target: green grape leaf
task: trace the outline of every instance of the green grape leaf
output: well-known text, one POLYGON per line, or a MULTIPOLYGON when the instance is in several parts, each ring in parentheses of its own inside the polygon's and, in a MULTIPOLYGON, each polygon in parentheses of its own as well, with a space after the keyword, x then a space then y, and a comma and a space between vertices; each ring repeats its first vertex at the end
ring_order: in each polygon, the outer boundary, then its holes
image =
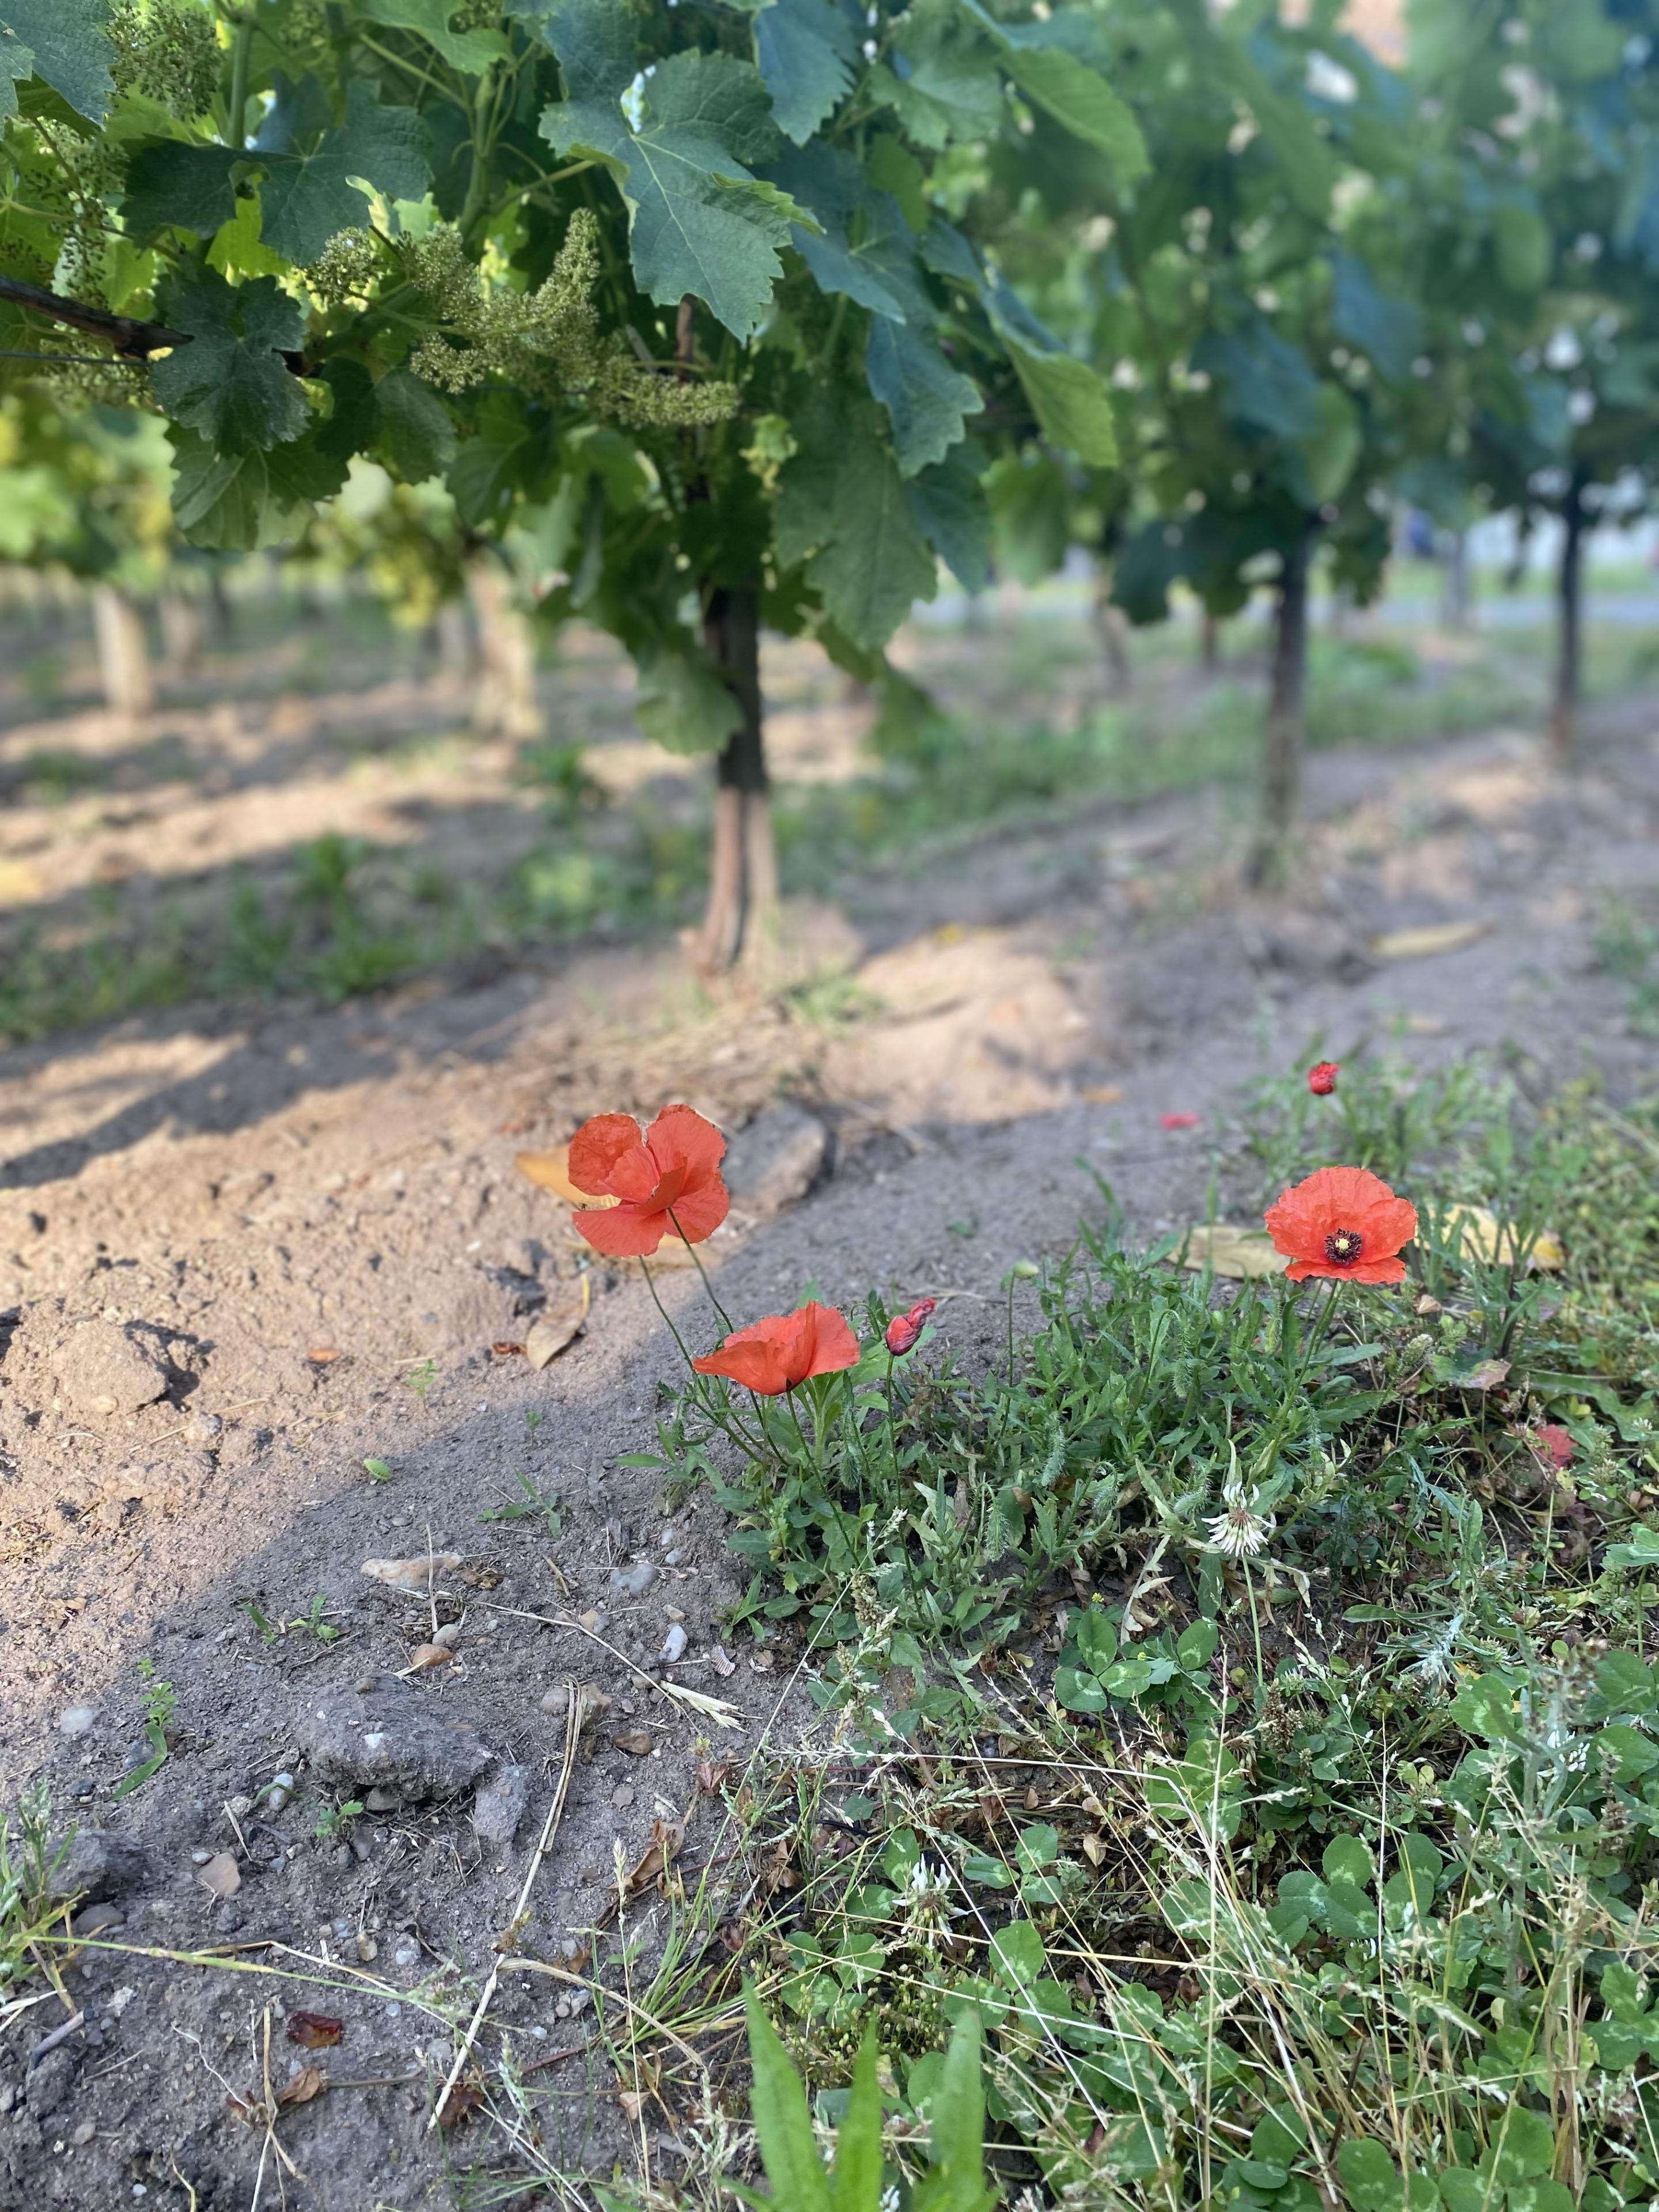
POLYGON ((848 90, 860 52, 860 20, 836 0, 773 0, 755 16, 754 33, 757 65, 769 92, 778 127, 798 145, 810 138, 848 90))
POLYGON ((499 32, 481 27, 458 33, 450 27, 450 18, 456 11, 458 0, 364 0, 364 11, 370 19, 390 27, 415 32, 434 47, 452 67, 463 75, 477 76, 498 60, 509 58, 512 49, 506 37, 499 32))
POLYGON ((1526 294, 1538 289, 1548 282, 1553 257, 1553 245, 1548 226, 1534 207, 1513 204, 1498 206, 1492 214, 1492 229, 1498 273, 1502 283, 1511 290, 1526 294))
MULTIPOLYGON (((683 51, 659 65, 641 89, 637 130, 615 100, 582 99, 549 107, 540 127, 562 156, 591 155, 611 170, 629 210, 631 257, 636 282, 658 305, 674 305, 687 293, 697 295, 740 341, 753 336, 766 316, 782 265, 778 252, 805 212, 775 186, 756 179, 744 164, 766 159, 775 149, 776 136, 765 87, 753 66, 728 57, 683 51)), ((549 33, 563 66, 564 9, 552 19, 549 33)))
POLYGON ((831 619, 857 645, 872 650, 888 641, 918 599, 932 599, 937 590, 936 562, 908 501, 907 488, 892 453, 877 435, 854 435, 832 468, 834 489, 828 514, 828 540, 812 557, 807 572, 831 619))
POLYGON ((519 402, 511 394, 492 394, 480 410, 477 433, 460 444, 445 479, 464 522, 473 527, 501 519, 511 507, 514 490, 520 487, 533 437, 519 402))
MULTIPOLYGON (((94 123, 103 122, 115 90, 112 70, 114 49, 103 27, 108 11, 105 0, 0 0, 0 34, 9 34, 29 56, 33 75, 57 92, 76 112, 94 123)), ((8 64, 6 79, 20 79, 29 72, 8 64)), ((4 112, 15 113, 15 96, 7 84, 7 95, 13 104, 4 112)))
POLYGON ((145 241, 163 228, 179 227, 210 239, 237 216, 237 199, 231 179, 235 163, 246 157, 232 148, 188 144, 167 138, 140 146, 129 161, 122 202, 122 214, 130 236, 145 241))
POLYGON ((456 458, 457 445, 453 423, 440 397, 426 384, 407 370, 392 370, 374 388, 379 419, 378 453, 396 478, 412 485, 442 473, 456 458))
POLYGON ((963 0, 968 13, 995 39, 1006 74, 1031 102, 1045 110, 1073 135, 1107 155, 1121 180, 1129 182, 1146 173, 1149 165, 1145 143, 1131 111, 1099 72, 1058 41, 1066 19, 1018 25, 1000 23, 975 0, 963 0))
POLYGON ((658 643, 639 655, 639 685, 635 718, 644 734, 669 750, 681 755, 717 752, 743 724, 742 705, 708 659, 690 648, 658 643))
POLYGON ((508 14, 532 24, 558 58, 569 102, 615 99, 629 87, 639 71, 640 61, 629 11, 612 0, 508 0, 508 14))
POLYGON ((1228 412, 1237 420, 1288 440, 1307 437, 1317 433, 1319 382, 1301 348, 1282 337, 1264 317, 1258 317, 1240 330, 1206 332, 1192 352, 1192 367, 1222 380, 1228 412))
POLYGON ((1052 444, 1094 465, 1110 466, 1116 461, 1118 449, 1111 402, 1104 382, 1090 363, 1063 351, 1043 352, 1017 342, 1004 331, 1005 342, 1043 435, 1052 444))
POLYGON ((269 498, 279 511, 278 520, 300 520, 303 510, 336 497, 346 482, 351 456, 341 440, 330 434, 334 424, 324 422, 299 440, 274 447, 264 457, 269 498))
POLYGON ((887 410, 901 474, 908 477, 940 460, 965 435, 965 416, 982 410, 984 402, 975 383, 955 368, 936 345, 900 323, 878 316, 872 319, 866 349, 866 373, 871 393, 887 410))
POLYGON ((201 432, 218 453, 266 447, 300 437, 310 416, 301 386, 280 357, 301 347, 306 313, 268 277, 234 288, 210 270, 184 273, 174 288, 167 310, 168 321, 193 341, 151 363, 149 374, 156 400, 173 421, 201 432))
POLYGON ((349 85, 344 124, 325 131, 307 151, 293 142, 307 132, 280 129, 256 143, 268 172, 261 191, 264 245, 302 267, 315 260, 338 231, 361 226, 368 215, 361 180, 395 198, 418 198, 424 191, 431 173, 426 125, 413 108, 381 106, 374 85, 357 77, 349 85))
POLYGON ((1346 248, 1333 252, 1332 326, 1338 337, 1365 355, 1380 375, 1395 383, 1408 378, 1424 342, 1423 313, 1413 301, 1382 291, 1374 281, 1364 260, 1346 248))
POLYGON ((15 84, 30 78, 34 70, 34 58, 32 50, 21 45, 9 30, 0 25, 0 121, 17 115, 18 108, 15 84))
POLYGON ((984 455, 968 440, 940 463, 921 470, 907 484, 907 496, 918 528, 964 588, 972 593, 985 590, 990 580, 991 514, 982 480, 984 455))
POLYGON ((869 73, 872 94, 896 111, 912 140, 930 150, 941 150, 955 140, 969 140, 994 134, 1005 115, 1005 100, 992 46, 951 0, 919 0, 902 20, 894 44, 899 67, 878 66, 869 73))

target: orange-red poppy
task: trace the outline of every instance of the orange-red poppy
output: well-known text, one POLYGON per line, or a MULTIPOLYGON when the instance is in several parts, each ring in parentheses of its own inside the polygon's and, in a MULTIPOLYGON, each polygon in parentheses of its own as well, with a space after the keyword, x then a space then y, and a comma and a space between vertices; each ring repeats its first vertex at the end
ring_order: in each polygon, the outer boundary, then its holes
POLYGON ((1341 1064, 1322 1060, 1308 1071, 1307 1079, 1310 1090, 1315 1096, 1328 1096, 1335 1091, 1341 1064))
POLYGON ((851 1328, 839 1312, 812 1301, 788 1316, 772 1316, 732 1334, 717 1351, 692 1362, 697 1372, 722 1376, 761 1395, 775 1395, 792 1389, 811 1376, 843 1370, 857 1364, 860 1348, 851 1328))
POLYGON ((613 1114, 593 1116, 578 1130, 569 1146, 568 1176, 574 1188, 596 1200, 604 1197, 617 1201, 605 1208, 576 1212, 574 1224, 592 1247, 608 1256, 643 1256, 655 1252, 665 1236, 678 1235, 691 1244, 706 1240, 726 1217, 730 1200, 719 1170, 726 1140, 712 1124, 686 1104, 665 1107, 644 1134, 630 1115, 613 1114))
POLYGON ((906 1313, 893 1316, 884 1333, 887 1350, 896 1358, 908 1354, 918 1341, 938 1303, 935 1298, 927 1297, 917 1302, 906 1313))
POLYGON ((1276 1249, 1291 1261, 1286 1273, 1291 1281, 1316 1277, 1380 1284, 1401 1281, 1406 1271, 1399 1252, 1417 1233, 1417 1217, 1413 1206, 1370 1171, 1350 1166, 1322 1169, 1282 1194, 1264 1218, 1276 1249))

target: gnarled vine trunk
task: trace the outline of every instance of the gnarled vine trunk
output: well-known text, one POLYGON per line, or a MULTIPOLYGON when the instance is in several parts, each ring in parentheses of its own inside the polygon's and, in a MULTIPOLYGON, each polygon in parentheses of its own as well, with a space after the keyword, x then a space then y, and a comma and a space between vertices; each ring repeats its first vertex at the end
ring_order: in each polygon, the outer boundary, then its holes
POLYGON ((718 756, 708 901, 694 953, 698 965, 708 974, 729 969, 742 957, 747 965, 763 961, 776 932, 778 881, 765 759, 759 672, 759 592, 754 588, 716 588, 709 600, 704 620, 705 642, 742 710, 742 722, 718 756))
POLYGON ((1460 528, 1447 534, 1441 609, 1443 626, 1450 632, 1460 633, 1469 628, 1472 600, 1471 579, 1468 530, 1460 528))
POLYGON ((129 719, 149 714, 155 703, 155 690, 143 623, 137 606, 119 586, 102 581, 94 586, 93 596, 94 632, 105 702, 110 712, 129 719))
POLYGON ((1200 665, 1204 676, 1213 677, 1218 671, 1221 664, 1219 618, 1205 608, 1200 614, 1200 665))
POLYGON ((1305 732, 1305 685, 1308 594, 1311 547, 1311 532, 1306 532, 1282 555, 1276 611, 1270 689, 1266 720, 1261 826, 1249 869, 1250 881, 1260 885, 1278 878, 1297 811, 1305 732))
POLYGON ((1112 599, 1113 577, 1109 565, 1103 565, 1097 569, 1093 597, 1093 615, 1105 668, 1105 690, 1109 698, 1128 697, 1133 689, 1133 672, 1127 646, 1128 624, 1122 611, 1112 599))
POLYGON ((1578 742, 1578 708, 1581 678, 1582 562, 1584 519, 1582 486, 1576 478, 1569 488, 1562 507, 1563 538, 1557 578, 1559 631, 1554 693, 1550 724, 1551 745, 1558 767, 1566 768, 1575 764, 1578 742))
POLYGON ((205 621, 202 601, 177 591, 162 594, 158 607, 162 638, 165 671, 174 679, 192 673, 198 666, 204 641, 205 621))
POLYGON ((536 695, 534 639, 530 623, 514 600, 509 581, 498 562, 484 555, 474 559, 466 568, 467 588, 477 629, 478 669, 471 725, 479 735, 517 741, 538 736, 543 726, 536 695))

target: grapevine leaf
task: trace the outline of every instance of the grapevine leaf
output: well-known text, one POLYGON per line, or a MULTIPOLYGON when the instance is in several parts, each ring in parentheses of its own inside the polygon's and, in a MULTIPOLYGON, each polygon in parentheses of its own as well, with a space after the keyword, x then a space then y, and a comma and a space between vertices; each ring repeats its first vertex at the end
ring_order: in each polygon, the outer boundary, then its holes
MULTIPOLYGON (((58 94, 77 112, 94 123, 102 123, 115 90, 112 70, 113 49, 103 27, 108 10, 104 0, 0 0, 0 35, 9 34, 28 53, 33 74, 58 94)), ((29 72, 15 68, 16 55, 5 71, 6 79, 19 79, 29 72)), ((14 104, 5 112, 15 113, 15 97, 7 82, 7 94, 14 104)))
POLYGON ((614 100, 631 84, 641 66, 629 12, 612 0, 509 0, 508 14, 533 25, 558 58, 569 102, 614 100))
POLYGON ((894 134, 879 132, 870 138, 865 167, 870 183, 878 191, 892 195, 908 228, 919 235, 927 230, 932 212, 927 195, 927 175, 918 158, 894 134))
POLYGON ((754 19, 756 59, 771 98, 778 126, 797 144, 805 144, 849 89, 860 51, 860 26, 857 16, 836 0, 772 0, 754 19))
POLYGON ((162 228, 179 227, 210 238, 237 216, 237 205, 231 173, 243 155, 231 148, 189 144, 168 139, 144 144, 130 158, 121 208, 128 234, 144 241, 162 228))
POLYGON ((916 599, 931 599, 937 590, 936 562, 906 498, 907 489, 891 452, 878 437, 866 434, 850 444, 836 476, 830 541, 812 559, 808 573, 830 617, 854 643, 872 650, 884 644, 906 618, 916 599))
POLYGON ((708 658, 692 649, 656 644, 640 654, 635 719, 644 735, 672 751, 684 754, 717 752, 741 726, 743 716, 739 702, 708 658))
POLYGON ((456 11, 455 0, 364 0, 365 12, 372 20, 392 27, 410 30, 426 40, 453 69, 465 76, 480 76, 494 62, 510 58, 511 47, 501 33, 482 27, 458 33, 450 27, 450 18, 456 11))
POLYGON ((258 544, 266 493, 264 454, 255 452, 221 455, 195 433, 173 425, 168 434, 174 451, 174 481, 171 497, 174 523, 188 542, 210 550, 250 550, 258 544))
POLYGON ((1423 343, 1423 318, 1415 301, 1383 292, 1375 283, 1364 262, 1351 252, 1340 248, 1333 253, 1333 327, 1337 336, 1365 355, 1380 375, 1394 382, 1407 379, 1423 343))
MULTIPOLYGON (((581 99, 549 108, 540 128, 562 156, 586 152, 610 167, 628 205, 633 271, 642 290, 658 304, 669 305, 692 293, 741 341, 751 337, 765 318, 783 267, 777 252, 805 212, 775 186, 757 180, 744 164, 767 158, 777 143, 766 89, 753 66, 727 57, 687 51, 661 63, 641 88, 639 128, 632 128, 617 100, 581 99)), ((557 52, 565 36, 565 9, 553 17, 549 33, 557 52)))
POLYGON ((1322 217, 1327 211, 1336 174, 1336 162, 1330 149, 1317 131, 1306 106, 1299 97, 1283 94, 1270 83, 1265 73, 1235 40, 1210 33, 1209 51, 1218 61, 1223 74, 1254 114, 1266 147, 1283 174, 1291 196, 1306 214, 1322 217))
POLYGON ((456 437, 450 415, 434 392, 413 374, 400 368, 382 377, 374 392, 380 421, 379 453, 395 477, 406 483, 418 483, 443 472, 456 458, 456 437))
POLYGON ((966 590, 975 593, 985 589, 990 580, 990 510, 981 480, 985 456, 973 441, 965 441, 941 462, 921 470, 907 485, 907 496, 918 527, 966 590))
POLYGON ((302 267, 315 260, 337 232, 361 225, 367 214, 360 179, 394 198, 417 198, 424 192, 430 173, 427 135, 422 118, 412 108, 381 106, 375 88, 363 78, 351 81, 344 124, 325 131, 309 151, 293 146, 264 154, 268 173, 262 190, 263 243, 302 267))
POLYGON ((869 84, 874 96, 894 109, 915 143, 939 151, 953 141, 982 137, 996 131, 1006 110, 992 46, 950 0, 920 0, 904 19, 894 44, 895 67, 878 66, 870 71, 869 84))
POLYGON ((872 395, 888 410, 900 473, 908 477, 942 459, 965 434, 964 416, 981 411, 984 402, 974 381, 954 368, 937 346, 902 325, 878 316, 872 323, 866 350, 866 373, 872 395))
POLYGON ((151 363, 151 385, 164 411, 176 422, 201 432, 218 453, 268 447, 297 438, 306 428, 309 413, 301 386, 280 358, 303 343, 305 312, 267 277, 234 288, 209 269, 182 275, 168 304, 168 321, 193 341, 151 363))
POLYGON ((1285 439, 1310 436, 1318 428, 1317 404, 1319 381, 1302 349, 1280 335, 1264 317, 1259 317, 1238 331, 1206 332, 1193 351, 1192 366, 1222 380, 1228 410, 1237 420, 1285 439))
POLYGON ((774 180, 815 220, 811 229, 798 222, 791 238, 822 292, 845 295, 875 313, 927 327, 934 320, 934 310, 918 273, 916 242, 896 197, 868 187, 854 158, 843 149, 817 144, 800 150, 787 149, 770 171, 774 180), (859 243, 850 243, 854 216, 860 216, 859 243))
POLYGON ((11 32, 0 24, 0 121, 17 115, 18 110, 15 85, 30 77, 34 69, 34 58, 32 50, 21 45, 11 32))
POLYGON ((533 435, 518 401, 507 393, 493 394, 481 410, 477 433, 460 444, 445 479, 464 522, 474 527, 501 519, 511 506, 514 489, 522 479, 533 435))
POLYGON ((995 40, 1006 74, 1030 101, 1049 113, 1076 137, 1105 154, 1122 181, 1132 181, 1146 172, 1149 165, 1144 141, 1131 111, 1103 76, 1067 46, 1071 24, 1067 15, 1026 24, 1005 24, 995 19, 978 0, 962 0, 966 12, 995 40))
POLYGON ((264 459, 269 497, 276 508, 279 524, 299 520, 304 509, 334 498, 343 487, 349 472, 350 455, 332 434, 332 423, 318 424, 298 441, 273 448, 264 459))
POLYGON ((1062 351, 1044 352, 1015 341, 1005 334, 1005 340, 1042 434, 1051 443, 1095 465, 1110 466, 1117 459, 1115 428, 1109 392, 1098 374, 1088 362, 1062 351))

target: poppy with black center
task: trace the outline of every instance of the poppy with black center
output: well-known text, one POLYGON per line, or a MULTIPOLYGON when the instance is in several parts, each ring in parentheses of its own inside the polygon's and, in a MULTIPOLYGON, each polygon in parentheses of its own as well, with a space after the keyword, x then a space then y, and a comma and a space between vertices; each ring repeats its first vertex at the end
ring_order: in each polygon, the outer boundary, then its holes
POLYGON ((1291 1261, 1286 1273, 1291 1280, 1320 1278, 1380 1284, 1401 1282, 1407 1270, 1399 1253, 1417 1232, 1417 1217, 1413 1206, 1368 1170, 1345 1166, 1322 1169, 1284 1193, 1264 1218, 1276 1249, 1291 1261))

